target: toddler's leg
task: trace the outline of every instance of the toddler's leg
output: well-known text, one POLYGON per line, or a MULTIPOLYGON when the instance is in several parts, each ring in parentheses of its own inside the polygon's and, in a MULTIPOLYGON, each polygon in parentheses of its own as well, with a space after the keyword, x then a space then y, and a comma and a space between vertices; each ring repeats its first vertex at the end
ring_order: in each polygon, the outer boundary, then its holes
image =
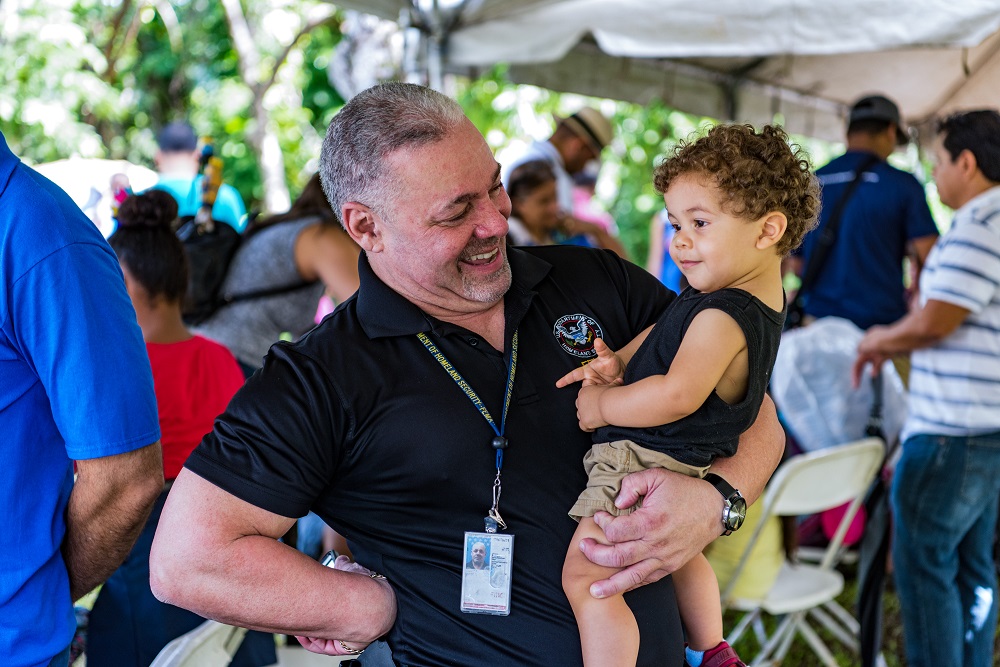
POLYGON ((746 667, 735 652, 723 639, 721 602, 717 579, 706 558, 701 553, 673 574, 675 593, 688 640, 686 651, 687 664, 693 667, 746 667))
POLYGON ((722 614, 720 596, 717 579, 708 561, 703 555, 699 554, 672 575, 679 609, 690 647, 699 651, 710 649, 723 640, 722 614))
POLYGON ((584 664, 588 667, 620 666, 632 667, 636 664, 639 644, 639 632, 635 618, 621 595, 600 599, 594 598, 589 591, 591 584, 613 574, 618 570, 597 565, 588 560, 579 549, 579 542, 586 536, 607 544, 604 533, 591 517, 583 517, 580 522, 569 547, 562 575, 563 588, 570 602, 576 618, 581 636, 584 664))

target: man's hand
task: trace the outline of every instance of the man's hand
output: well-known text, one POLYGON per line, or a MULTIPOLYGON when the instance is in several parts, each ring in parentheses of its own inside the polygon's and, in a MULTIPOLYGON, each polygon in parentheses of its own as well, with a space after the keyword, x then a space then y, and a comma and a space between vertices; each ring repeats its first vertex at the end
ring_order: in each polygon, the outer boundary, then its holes
POLYGON ((568 236, 587 235, 597 247, 613 251, 620 257, 627 259, 627 253, 621 241, 612 235, 601 226, 592 222, 581 220, 570 215, 562 215, 559 222, 558 229, 568 236))
MULTIPOLYGON (((680 568, 723 532, 722 516, 725 502, 720 493, 708 482, 662 469, 650 469, 625 476, 616 504, 620 508, 631 507, 642 497, 642 507, 630 515, 613 518, 608 513, 598 512, 594 519, 603 530, 610 546, 583 539, 580 547, 587 558, 597 564, 622 570, 606 580, 596 582, 590 587, 594 597, 607 597, 656 581, 680 568)), ((777 418, 773 402, 766 394, 757 419, 740 437, 738 452, 733 457, 716 459, 711 468, 741 491, 748 503, 757 500, 771 474, 779 463, 784 443, 784 433, 777 418)))
POLYGON ((852 384, 855 389, 859 387, 863 371, 868 364, 872 365, 872 375, 877 376, 880 372, 882 365, 891 356, 881 352, 883 341, 887 327, 877 325, 872 327, 865 333, 858 346, 858 354, 852 368, 852 384))
POLYGON ((612 545, 603 545, 590 538, 581 541, 581 550, 595 564, 622 569, 608 579, 595 582, 591 587, 591 594, 600 598, 612 596, 658 580, 680 568, 723 532, 722 518, 724 503, 722 496, 708 482, 662 469, 649 469, 625 476, 616 504, 620 508, 632 507, 641 497, 643 506, 631 514, 618 517, 599 511, 594 518, 612 545))
POLYGON ((914 351, 936 345, 946 338, 952 335, 971 313, 969 309, 930 297, 922 306, 913 310, 896 322, 887 326, 875 326, 868 329, 858 346, 858 356, 852 370, 852 378, 854 386, 858 386, 864 366, 868 363, 873 363, 873 374, 877 375, 884 361, 894 356, 908 354, 914 351))
MULTIPOLYGON (((325 655, 341 656, 346 655, 356 655, 367 647, 370 643, 362 642, 350 642, 317 638, 312 637, 296 636, 297 641, 309 651, 325 655)), ((353 561, 347 555, 339 555, 332 565, 333 569, 362 575, 371 578, 374 572, 363 566, 353 561)), ((394 593, 385 578, 375 578, 377 582, 386 587, 390 594, 394 597, 394 593)))
POLYGON ((585 365, 575 369, 558 380, 555 385, 560 388, 582 380, 582 386, 587 387, 593 385, 622 385, 622 379, 625 369, 625 365, 619 356, 606 345, 602 339, 595 338, 593 347, 598 356, 585 365))
POLYGON ((582 386, 576 400, 577 414, 581 430, 591 432, 609 424, 603 417, 600 406, 601 395, 612 387, 605 385, 582 386))
MULTIPOLYGON (((357 655, 346 650, 342 647, 340 641, 297 636, 294 638, 305 648, 311 652, 323 655, 338 656, 357 655)), ((361 650, 365 647, 358 644, 345 643, 346 646, 353 648, 359 646, 357 650, 361 650)))

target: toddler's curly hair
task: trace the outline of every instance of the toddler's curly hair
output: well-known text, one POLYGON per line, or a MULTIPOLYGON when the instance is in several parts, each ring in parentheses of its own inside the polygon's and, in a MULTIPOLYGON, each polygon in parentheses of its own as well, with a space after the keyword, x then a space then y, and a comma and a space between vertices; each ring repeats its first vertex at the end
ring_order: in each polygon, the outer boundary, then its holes
POLYGON ((807 157, 798 145, 790 144, 788 136, 780 127, 768 125, 758 131, 750 124, 723 124, 712 127, 705 136, 694 140, 681 141, 655 169, 653 182, 658 192, 662 195, 678 177, 691 174, 709 177, 720 190, 724 206, 731 215, 753 221, 772 211, 781 211, 787 218, 787 229, 774 248, 783 257, 800 245, 805 234, 816 226, 820 203, 820 190, 807 157))

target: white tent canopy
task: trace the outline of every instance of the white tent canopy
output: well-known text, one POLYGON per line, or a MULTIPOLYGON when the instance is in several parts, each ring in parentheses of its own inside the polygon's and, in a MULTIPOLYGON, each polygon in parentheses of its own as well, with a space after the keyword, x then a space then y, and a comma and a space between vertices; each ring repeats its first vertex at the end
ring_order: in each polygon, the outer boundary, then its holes
POLYGON ((512 79, 557 90, 645 103, 657 98, 684 112, 763 124, 780 113, 789 131, 832 140, 842 139, 847 107, 861 95, 877 91, 896 99, 908 123, 923 127, 936 116, 955 109, 1000 105, 1000 0, 716 0, 709 2, 674 0, 334 0, 341 6, 397 20, 424 33, 433 73, 437 52, 446 71, 468 71, 508 62, 512 79))
POLYGON ((34 169, 63 189, 94 223, 106 239, 116 230, 112 212, 114 196, 111 187, 111 178, 117 174, 124 174, 128 179, 132 192, 140 192, 155 185, 159 178, 156 172, 146 167, 121 160, 74 157, 47 163, 33 165, 34 169))

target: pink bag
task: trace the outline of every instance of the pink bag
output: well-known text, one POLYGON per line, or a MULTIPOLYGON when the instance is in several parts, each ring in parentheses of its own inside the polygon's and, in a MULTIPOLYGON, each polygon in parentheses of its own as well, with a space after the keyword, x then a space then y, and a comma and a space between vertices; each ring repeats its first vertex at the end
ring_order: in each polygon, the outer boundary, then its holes
MULTIPOLYGON (((820 515, 823 532, 828 540, 832 538, 850 504, 844 505, 824 511, 820 515)), ((858 510, 849 526, 843 541, 843 546, 851 546, 857 543, 863 535, 866 519, 865 508, 863 504, 858 510)))
MULTIPOLYGON (((825 547, 834 534, 850 504, 844 505, 809 516, 799 523, 798 530, 798 542, 799 546, 825 547)), ((862 505, 851 522, 843 541, 843 546, 848 547, 859 542, 863 534, 866 521, 866 514, 864 505, 862 505)))

